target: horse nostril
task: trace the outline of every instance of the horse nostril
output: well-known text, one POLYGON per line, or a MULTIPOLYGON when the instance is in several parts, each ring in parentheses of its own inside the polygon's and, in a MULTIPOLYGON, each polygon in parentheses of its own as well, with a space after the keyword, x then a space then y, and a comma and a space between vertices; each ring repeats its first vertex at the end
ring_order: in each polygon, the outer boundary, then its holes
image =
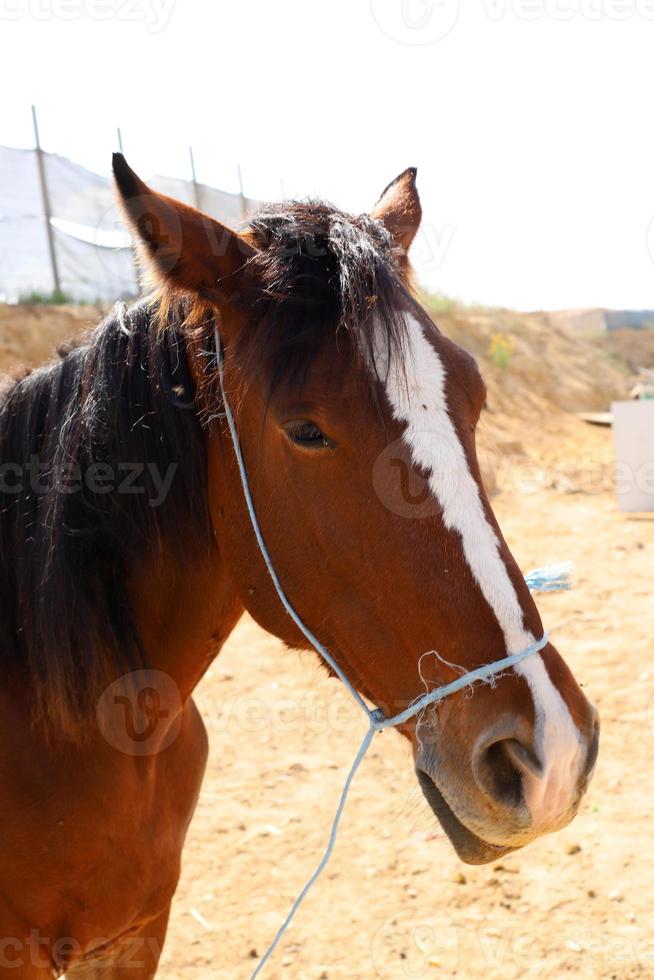
POLYGON ((503 806, 514 808, 518 806, 524 801, 523 784, 523 776, 529 773, 541 774, 541 764, 532 751, 513 737, 493 741, 482 749, 477 758, 475 768, 475 776, 481 788, 503 806))

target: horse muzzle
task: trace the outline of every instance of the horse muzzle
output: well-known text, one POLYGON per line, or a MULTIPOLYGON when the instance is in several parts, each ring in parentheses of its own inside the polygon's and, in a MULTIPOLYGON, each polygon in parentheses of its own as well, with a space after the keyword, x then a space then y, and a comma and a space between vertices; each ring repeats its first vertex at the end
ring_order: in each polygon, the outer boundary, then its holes
POLYGON ((586 735, 546 746, 536 745, 519 723, 494 725, 480 735, 467 761, 456 751, 450 754, 446 739, 441 746, 438 739, 427 745, 421 745, 416 754, 416 773, 424 796, 461 859, 471 865, 491 862, 545 834, 561 829, 573 819, 591 778, 598 752, 599 736, 599 718, 592 707, 586 735))

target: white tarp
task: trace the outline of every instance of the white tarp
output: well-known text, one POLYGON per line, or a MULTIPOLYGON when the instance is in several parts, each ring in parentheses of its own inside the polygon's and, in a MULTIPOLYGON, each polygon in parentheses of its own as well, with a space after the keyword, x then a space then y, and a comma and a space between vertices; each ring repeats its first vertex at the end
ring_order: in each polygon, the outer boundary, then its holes
POLYGON ((614 438, 616 458, 616 490, 621 510, 627 512, 641 512, 654 511, 654 400, 645 399, 617 402, 612 405, 614 438))
MULTIPOLYGON (((76 299, 107 302, 137 294, 138 288, 129 237, 117 207, 111 181, 59 156, 43 153, 52 224, 61 289, 76 299)), ((35 151, 0 146, 0 300, 13 301, 30 292, 51 293, 54 287, 35 151)), ((236 227, 259 203, 205 185, 172 178, 154 177, 149 182, 155 189, 200 208, 230 226, 236 227)))

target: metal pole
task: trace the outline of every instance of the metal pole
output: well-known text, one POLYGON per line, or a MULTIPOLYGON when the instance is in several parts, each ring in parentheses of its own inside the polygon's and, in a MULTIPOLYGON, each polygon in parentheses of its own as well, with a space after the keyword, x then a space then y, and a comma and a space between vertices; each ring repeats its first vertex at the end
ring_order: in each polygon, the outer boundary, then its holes
POLYGON ((188 146, 191 170, 193 193, 193 198, 194 206, 198 209, 200 209, 200 202, 199 187, 197 181, 193 150, 192 146, 188 146))
POLYGON ((51 215, 43 153, 40 143, 36 108, 33 104, 31 108, 35 141, 35 145, 44 216, 54 287, 54 292, 61 292, 54 237, 51 221, 51 215))
POLYGON ((241 211, 243 219, 247 219, 247 206, 246 199, 244 194, 243 185, 242 173, 240 163, 237 165, 239 184, 239 193, 240 197, 241 211))
MULTIPOLYGON (((135 248, 132 246, 131 251, 131 255, 134 278, 133 284, 137 294, 140 290, 140 279, 139 274, 140 272, 138 260, 135 248)), ((117 142, 120 153, 124 153, 121 127, 117 127, 116 131, 117 137, 117 142)))

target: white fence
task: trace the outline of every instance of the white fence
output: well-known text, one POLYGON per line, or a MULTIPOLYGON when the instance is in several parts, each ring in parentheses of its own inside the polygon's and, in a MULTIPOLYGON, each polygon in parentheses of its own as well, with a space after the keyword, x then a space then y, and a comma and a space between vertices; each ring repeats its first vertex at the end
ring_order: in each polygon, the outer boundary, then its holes
MULTIPOLYGON (((0 146, 0 300, 12 302, 33 290, 50 294, 56 288, 78 300, 105 302, 136 295, 138 288, 130 240, 118 210, 111 181, 86 169, 63 157, 36 150, 17 149, 0 146), (46 190, 44 198, 39 172, 39 152, 46 190), (50 227, 54 256, 49 252, 48 223, 50 227)), ((199 183, 172 178, 154 177, 147 182, 157 190, 193 205, 234 228, 257 207, 258 202, 199 183)))

